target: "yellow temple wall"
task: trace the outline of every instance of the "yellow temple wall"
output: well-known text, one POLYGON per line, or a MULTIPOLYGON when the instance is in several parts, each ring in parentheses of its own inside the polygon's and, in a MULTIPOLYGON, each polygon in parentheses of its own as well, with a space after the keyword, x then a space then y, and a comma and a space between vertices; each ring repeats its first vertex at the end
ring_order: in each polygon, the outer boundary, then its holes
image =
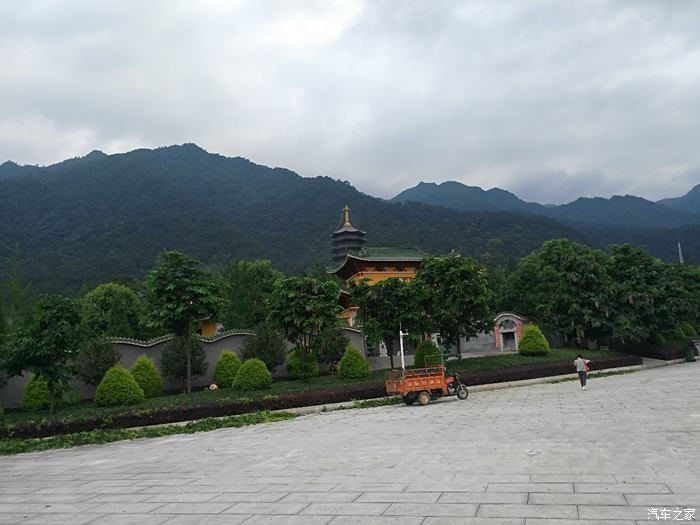
POLYGON ((413 279, 416 275, 416 271, 410 270, 412 271, 367 271, 359 272, 350 277, 347 282, 367 280, 368 284, 372 285, 390 278, 397 278, 407 280, 413 279))

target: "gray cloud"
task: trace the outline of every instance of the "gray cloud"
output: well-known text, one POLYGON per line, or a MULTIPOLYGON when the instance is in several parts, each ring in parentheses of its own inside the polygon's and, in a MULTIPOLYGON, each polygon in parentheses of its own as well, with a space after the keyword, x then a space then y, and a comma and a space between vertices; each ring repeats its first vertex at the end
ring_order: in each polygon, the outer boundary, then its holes
POLYGON ((289 167, 306 176, 321 174, 349 180, 362 191, 388 197, 420 181, 459 180, 468 184, 509 189, 529 200, 565 203, 581 195, 637 194, 653 199, 682 194, 700 181, 700 135, 696 118, 700 111, 700 3, 689 0, 662 2, 523 0, 500 1, 312 1, 90 2, 25 2, 10 0, 0 4, 0 63, 4 64, 0 90, 0 158, 41 165, 97 149, 112 152, 192 141, 220 154, 245 156, 258 163, 289 167))

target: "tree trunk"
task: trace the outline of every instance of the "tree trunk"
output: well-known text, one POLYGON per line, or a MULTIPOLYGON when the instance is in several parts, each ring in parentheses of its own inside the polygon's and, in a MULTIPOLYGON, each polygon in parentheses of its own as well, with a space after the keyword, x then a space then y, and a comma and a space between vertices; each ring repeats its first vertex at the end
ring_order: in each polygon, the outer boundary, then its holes
POLYGON ((386 342, 387 341, 384 342, 387 348, 387 353, 390 359, 390 368, 394 370, 394 362, 393 355, 394 353, 393 348, 393 344, 390 342, 386 342))
POLYGON ((457 336, 456 345, 457 355, 458 359, 462 359, 461 344, 461 338, 459 334, 457 336))
POLYGON ((191 331, 189 327, 188 328, 186 334, 185 348, 186 360, 186 393, 191 395, 191 373, 192 369, 191 362, 192 355, 191 354, 192 351, 191 346, 191 331))

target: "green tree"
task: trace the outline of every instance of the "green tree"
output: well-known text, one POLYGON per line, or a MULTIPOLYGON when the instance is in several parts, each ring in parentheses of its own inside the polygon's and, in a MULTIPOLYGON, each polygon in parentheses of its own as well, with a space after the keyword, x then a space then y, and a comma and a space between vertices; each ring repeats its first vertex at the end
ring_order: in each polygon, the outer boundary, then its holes
POLYGON ((314 352, 318 357, 321 362, 330 364, 334 363, 338 363, 343 356, 347 348, 350 343, 350 339, 344 334, 342 329, 338 326, 332 326, 322 331, 314 340, 314 352))
POLYGON ((268 315, 266 302, 272 292, 275 283, 283 277, 282 273, 274 269, 270 261, 264 260, 240 261, 228 264, 222 273, 224 300, 220 313, 219 320, 227 329, 240 328, 253 328, 264 322, 268 315))
MULTIPOLYGON (((328 327, 335 325, 336 321, 335 315, 341 309, 338 302, 339 292, 339 287, 337 283, 332 281, 323 282, 309 277, 290 277, 277 282, 268 302, 270 310, 270 322, 285 335, 286 339, 294 343, 299 353, 303 371, 307 368, 306 363, 310 363, 313 352, 312 344, 315 337, 328 327)), ((306 381, 309 375, 305 374, 306 381)))
POLYGON ((189 345, 185 342, 183 337, 174 337, 162 352, 160 366, 164 376, 181 382, 183 392, 188 392, 188 377, 191 390, 191 378, 204 375, 209 367, 200 340, 191 335, 189 345), (187 349, 189 349, 190 355, 190 359, 189 364, 186 358, 187 349))
POLYGON ((400 329, 415 335, 420 334, 429 329, 429 325, 424 314, 423 306, 427 297, 427 291, 422 283, 416 280, 406 281, 395 278, 391 278, 372 285, 365 282, 351 284, 350 289, 353 304, 359 306, 358 319, 362 326, 363 332, 373 344, 385 343, 392 368, 394 367, 393 357, 398 346, 398 334, 400 329))
POLYGON ((255 334, 247 337, 244 341, 242 347, 242 351, 244 359, 259 358, 264 362, 270 371, 274 371, 279 366, 284 364, 287 351, 287 345, 285 340, 268 322, 258 325, 255 331, 255 334))
POLYGON ((192 360, 192 352, 191 343, 194 323, 216 314, 221 303, 219 284, 213 276, 199 268, 199 262, 179 252, 171 251, 162 254, 158 265, 147 277, 149 315, 147 319, 147 325, 153 327, 161 326, 171 331, 184 342, 184 354, 186 374, 185 383, 185 391, 191 394, 192 360))
POLYGON ((461 358, 461 337, 471 338, 481 332, 490 330, 493 324, 491 308, 492 297, 486 269, 471 258, 464 258, 452 253, 443 259, 430 257, 424 260, 417 276, 417 280, 422 281, 429 292, 424 307, 435 328, 449 345, 456 345, 457 353, 461 358))
POLYGON ((575 338, 577 342, 592 339, 609 334, 611 330, 610 280, 607 271, 607 256, 601 251, 592 249, 566 239, 559 239, 545 242, 541 249, 530 254, 521 261, 511 278, 511 295, 514 299, 513 309, 538 320, 540 325, 553 332, 561 334, 565 339, 575 338))
POLYGON ((143 312, 142 304, 132 289, 122 285, 110 283, 100 285, 85 295, 82 308, 82 322, 87 333, 100 334, 105 336, 133 338, 137 337, 139 332, 139 325, 143 312))
POLYGON ((50 395, 50 413, 54 410, 58 388, 70 375, 68 363, 73 353, 77 352, 80 344, 79 330, 80 310, 78 303, 70 298, 52 295, 44 295, 39 298, 34 309, 14 334, 6 350, 4 367, 12 375, 20 375, 25 371, 46 378, 50 395))
POLYGON ((663 324, 670 323, 673 328, 677 325, 675 312, 669 317, 664 294, 667 290, 665 268, 661 261, 650 256, 642 249, 626 245, 611 247, 611 255, 608 261, 607 272, 611 279, 610 302, 612 314, 611 336, 624 342, 639 342, 647 340, 655 333, 660 333, 669 327, 663 324))
POLYGON ((90 385, 97 386, 104 376, 107 371, 120 361, 120 355, 114 348, 107 338, 103 337, 95 337, 81 342, 80 348, 78 352, 72 356, 71 362, 74 373, 84 382, 90 385))

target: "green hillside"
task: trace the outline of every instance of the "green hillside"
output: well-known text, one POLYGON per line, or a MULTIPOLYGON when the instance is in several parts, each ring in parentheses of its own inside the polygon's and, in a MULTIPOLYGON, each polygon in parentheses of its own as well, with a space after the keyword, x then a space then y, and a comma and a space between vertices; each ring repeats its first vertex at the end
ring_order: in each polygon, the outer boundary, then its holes
POLYGON ((373 245, 416 246, 436 255, 453 249, 492 265, 513 261, 541 245, 544 240, 564 236, 586 242, 585 236, 555 220, 539 216, 486 212, 466 212, 414 203, 391 203, 360 193, 349 184, 325 177, 305 178, 285 169, 260 166, 240 157, 231 158, 209 153, 192 144, 148 150, 143 149, 109 156, 99 152, 46 167, 20 166, 6 161, 0 168, 0 272, 7 270, 14 246, 20 246, 24 279, 32 280, 34 290, 75 291, 85 284, 94 284, 122 275, 141 277, 152 267, 158 254, 165 249, 179 249, 212 265, 233 258, 267 258, 285 272, 299 272, 312 268, 316 262, 328 263, 331 233, 337 225, 342 207, 349 204, 359 226, 368 232, 367 241, 373 245))

